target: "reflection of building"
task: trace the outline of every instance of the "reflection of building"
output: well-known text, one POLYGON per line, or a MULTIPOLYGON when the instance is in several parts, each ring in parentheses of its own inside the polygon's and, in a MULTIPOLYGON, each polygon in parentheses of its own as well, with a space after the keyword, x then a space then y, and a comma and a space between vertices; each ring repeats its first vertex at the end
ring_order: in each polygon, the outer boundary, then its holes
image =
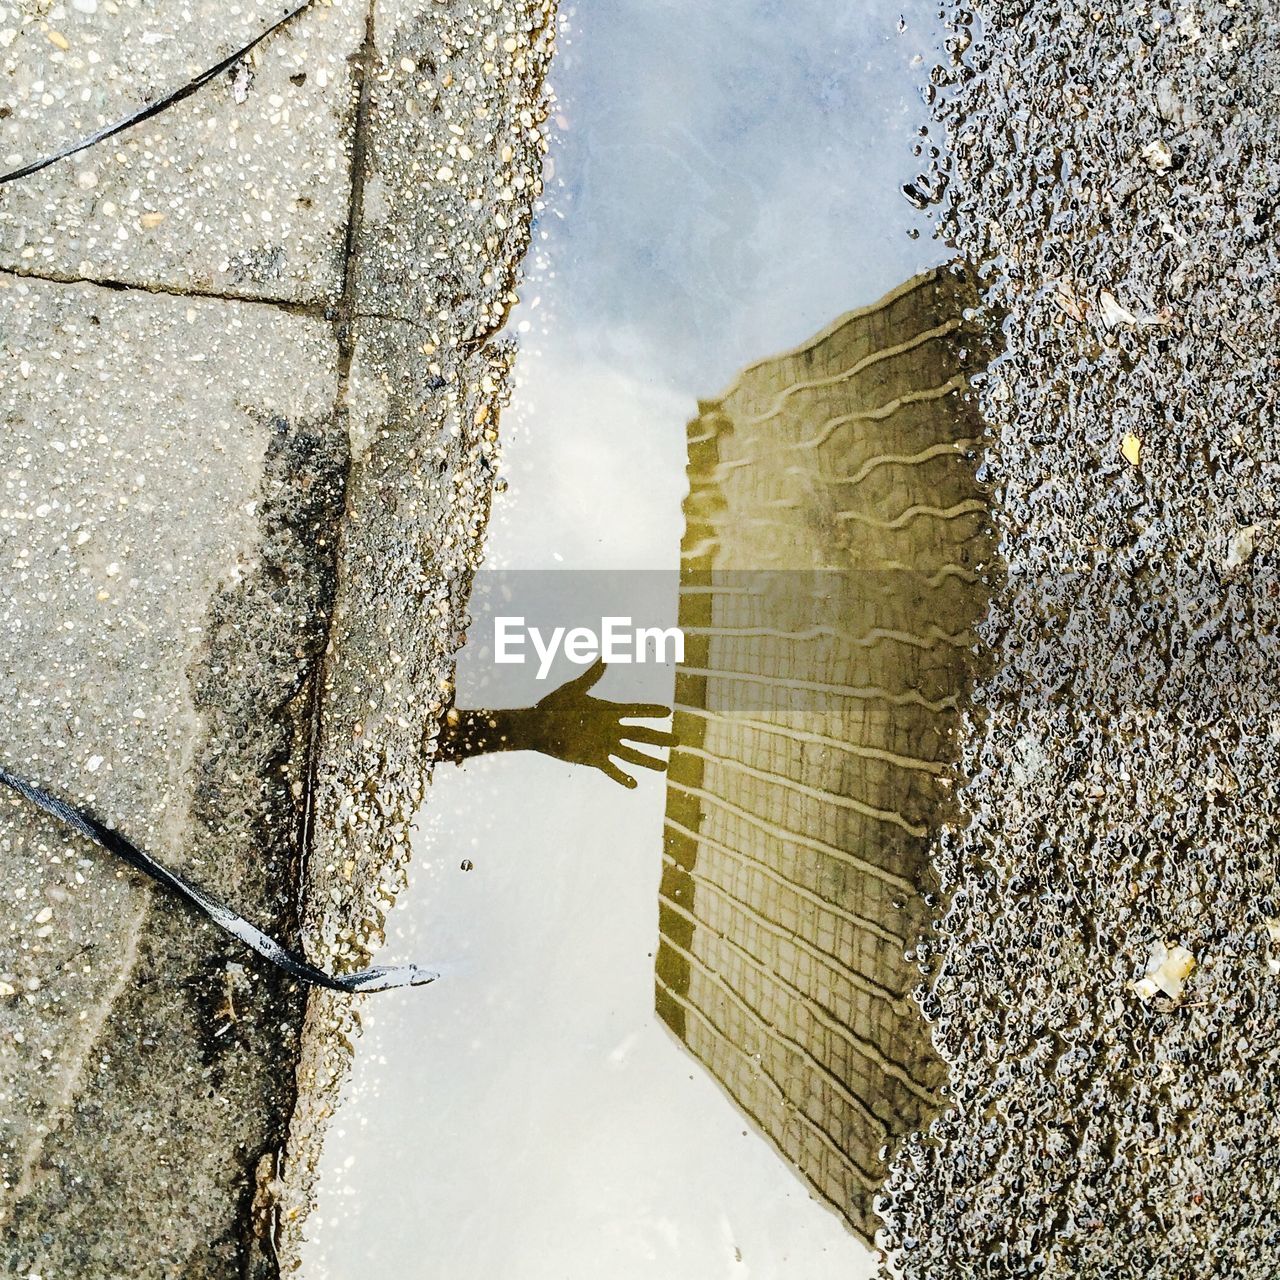
POLYGON ((910 993, 920 974, 903 956, 925 921, 921 885, 930 835, 941 819, 952 732, 983 594, 973 569, 987 554, 986 515, 973 460, 980 426, 964 389, 976 336, 962 318, 973 288, 950 269, 916 277, 871 307, 844 316, 801 348, 748 367, 723 399, 703 403, 688 432, 689 476, 680 615, 687 655, 677 681, 677 732, 668 785, 656 995, 659 1014, 813 1187, 867 1239, 876 1229, 871 1200, 883 1174, 883 1150, 929 1114, 942 1076, 910 993))

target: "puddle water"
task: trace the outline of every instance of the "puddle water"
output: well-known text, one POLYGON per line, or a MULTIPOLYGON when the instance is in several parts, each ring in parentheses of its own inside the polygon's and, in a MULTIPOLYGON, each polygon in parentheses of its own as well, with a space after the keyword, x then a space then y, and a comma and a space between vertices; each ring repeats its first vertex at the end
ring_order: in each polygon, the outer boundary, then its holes
MULTIPOLYGON (((331 1130, 305 1271, 309 1277, 805 1277, 872 1275, 873 1199, 883 1147, 933 1106, 939 1080, 910 997, 914 968, 903 956, 926 911, 916 890, 938 814, 985 519, 968 458, 976 431, 960 389, 978 346, 962 321, 968 294, 901 189, 924 165, 911 154, 926 112, 920 97, 944 34, 931 8, 867 3, 837 15, 825 0, 744 0, 728 13, 683 1, 602 0, 568 14, 553 81, 558 99, 551 179, 518 312, 520 391, 504 420, 506 493, 499 501, 458 684, 458 707, 525 707, 583 669, 561 655, 540 684, 534 664, 495 666, 496 616, 565 624, 614 613, 685 630, 683 663, 614 664, 592 692, 605 698, 678 705, 669 777, 632 763, 634 790, 591 768, 613 723, 581 728, 581 700, 561 708, 581 729, 559 755, 496 751, 437 767, 405 894, 391 921, 395 952, 449 963, 447 982, 367 1002, 350 1092, 331 1130)), ((488 740, 454 752, 551 741, 547 716, 461 722, 488 740)))

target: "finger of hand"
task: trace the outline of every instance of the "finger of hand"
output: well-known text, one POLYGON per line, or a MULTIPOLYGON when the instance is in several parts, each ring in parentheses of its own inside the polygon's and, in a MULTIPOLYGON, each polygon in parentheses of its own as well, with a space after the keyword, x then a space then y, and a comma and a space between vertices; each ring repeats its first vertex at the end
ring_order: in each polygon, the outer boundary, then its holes
POLYGON ((637 785, 636 779, 625 772, 611 760, 606 759, 599 767, 610 779, 627 789, 634 789, 637 785))
POLYGON ((603 676, 605 669, 605 662, 602 656, 599 658, 579 676, 568 682, 565 687, 571 687, 579 691, 585 691, 595 685, 603 676))
POLYGON ((652 746, 663 747, 670 747, 676 745, 677 739, 674 733, 668 730, 656 729, 646 726, 619 725, 619 732, 621 739, 652 746))
POLYGON ((617 707, 617 715, 620 720, 629 719, 665 719, 671 715, 671 708, 662 704, 632 703, 613 704, 617 707))
POLYGON ((667 767, 666 761, 625 745, 620 745, 611 754, 628 764, 658 771, 664 771, 667 767))

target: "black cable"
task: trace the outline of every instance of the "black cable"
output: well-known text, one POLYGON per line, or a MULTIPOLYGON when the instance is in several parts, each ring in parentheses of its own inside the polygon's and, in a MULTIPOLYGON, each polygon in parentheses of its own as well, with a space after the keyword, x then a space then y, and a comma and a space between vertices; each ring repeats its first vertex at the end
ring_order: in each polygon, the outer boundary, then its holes
POLYGON ((283 971, 313 985, 349 993, 367 993, 430 983, 440 975, 413 965, 394 967, 374 967, 353 973, 334 976, 322 971, 296 952, 292 952, 197 885, 165 867, 114 830, 74 807, 16 776, 0 765, 0 781, 29 801, 175 893, 213 920, 216 924, 283 971))
POLYGON ((244 46, 180 87, 161 98, 57 152, 0 175, 0 185, 32 175, 69 156, 73 155, 151 118, 194 93, 215 77, 235 64, 260 43, 310 5, 312 0, 303 1, 244 46))

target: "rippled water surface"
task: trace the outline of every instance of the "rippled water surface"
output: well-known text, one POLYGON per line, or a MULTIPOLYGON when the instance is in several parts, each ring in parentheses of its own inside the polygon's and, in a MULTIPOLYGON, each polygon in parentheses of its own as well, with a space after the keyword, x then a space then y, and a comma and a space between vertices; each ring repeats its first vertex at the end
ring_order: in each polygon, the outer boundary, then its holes
MULTIPOLYGON (((654 1012, 659 893, 680 894, 664 885, 665 779, 643 769, 633 792, 591 769, 524 752, 440 765, 420 824, 409 888, 392 919, 395 952, 447 963, 447 982, 367 1002, 350 1094, 332 1129, 307 1276, 573 1278, 842 1277, 872 1274, 871 1252, 818 1197, 654 1012)), ((920 93, 941 35, 927 6, 755 0, 715 7, 678 0, 602 0, 569 12, 553 79, 558 101, 547 196, 518 312, 520 392, 503 422, 507 479, 488 538, 493 571, 660 570, 671 609, 686 524, 687 425, 751 363, 806 341, 848 310, 869 304, 946 256, 900 190, 923 166, 911 152, 925 115, 920 93)), ((490 613, 480 607, 459 675, 458 706, 493 705, 478 650, 490 613)), ((608 698, 672 698, 670 667, 655 687, 616 667, 596 690, 608 698)))

